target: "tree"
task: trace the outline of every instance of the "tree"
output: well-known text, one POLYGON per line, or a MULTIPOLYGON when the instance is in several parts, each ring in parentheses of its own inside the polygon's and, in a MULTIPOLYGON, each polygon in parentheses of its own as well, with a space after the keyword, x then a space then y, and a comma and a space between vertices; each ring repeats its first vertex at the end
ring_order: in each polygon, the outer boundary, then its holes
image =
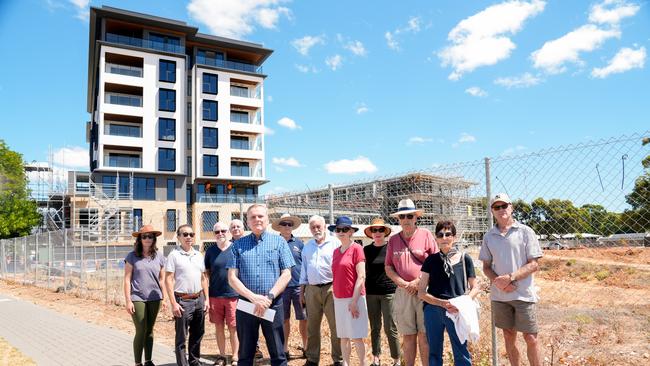
POLYGON ((37 210, 37 206, 35 202, 29 198, 29 192, 27 188, 27 180, 22 159, 22 155, 14 151, 10 150, 4 141, 0 139, 0 238, 7 238, 28 235, 33 227, 37 226, 40 221, 40 216, 37 210))
MULTIPOLYGON (((650 154, 643 159, 642 164, 645 172, 635 180, 635 185, 631 193, 625 196, 627 202, 632 208, 632 210, 626 210, 623 214, 625 232, 642 232, 650 230, 650 154)), ((641 144, 646 145, 650 144, 650 138, 644 138, 641 144)))

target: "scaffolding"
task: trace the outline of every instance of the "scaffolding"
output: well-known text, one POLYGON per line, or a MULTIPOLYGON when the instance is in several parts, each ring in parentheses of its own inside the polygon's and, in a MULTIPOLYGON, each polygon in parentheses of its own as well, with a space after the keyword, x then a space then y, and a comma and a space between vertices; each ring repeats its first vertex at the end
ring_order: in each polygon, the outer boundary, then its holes
POLYGON ((300 217, 305 223, 311 215, 317 214, 328 218, 330 214, 334 216, 349 216, 357 224, 369 224, 373 218, 380 217, 390 224, 397 225, 397 219, 389 215, 396 211, 400 200, 408 198, 414 201, 417 208, 425 211, 417 223, 422 227, 433 229, 436 222, 446 219, 454 221, 462 240, 475 244, 487 229, 487 204, 484 198, 474 194, 479 183, 464 178, 458 175, 440 175, 418 172, 332 187, 327 187, 311 191, 287 193, 268 196, 266 201, 270 211, 269 218, 274 219, 286 212, 300 217))
POLYGON ((50 146, 49 150, 47 162, 34 162, 25 164, 25 171, 28 176, 28 187, 31 197, 37 204, 38 210, 42 218, 40 224, 34 229, 34 233, 61 230, 66 226, 66 210, 65 199, 66 189, 64 180, 58 175, 53 166, 53 154, 50 146))

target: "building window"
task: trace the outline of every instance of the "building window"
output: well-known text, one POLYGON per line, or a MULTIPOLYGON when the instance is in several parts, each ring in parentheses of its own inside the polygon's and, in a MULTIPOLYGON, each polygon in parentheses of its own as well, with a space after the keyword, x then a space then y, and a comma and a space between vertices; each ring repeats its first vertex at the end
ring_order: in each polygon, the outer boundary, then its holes
POLYGON ((131 125, 127 125, 111 123, 105 123, 104 128, 104 133, 107 135, 117 136, 132 137, 138 137, 136 138, 142 137, 142 130, 141 126, 131 125))
POLYGON ((133 180, 133 199, 138 200, 155 200, 155 182, 154 178, 148 178, 134 177, 133 180))
POLYGON ((236 96, 249 98, 249 89, 245 87, 235 85, 231 85, 230 90, 231 97, 232 96, 236 96))
POLYGON ((162 60, 162 58, 159 62, 159 81, 175 83, 176 79, 176 61, 162 60))
POLYGON ((201 219, 202 225, 201 224, 202 232, 212 232, 214 224, 218 223, 218 211, 203 211, 201 215, 201 219))
POLYGON ((215 155, 203 155, 203 175, 206 176, 217 176, 218 174, 218 157, 215 155))
POLYGON ((221 52, 208 51, 204 50, 198 50, 196 58, 196 63, 200 64, 223 67, 225 58, 223 53, 221 52))
POLYGON ((141 159, 140 155, 134 154, 109 153, 107 159, 105 162, 107 166, 111 167, 134 168, 141 168, 141 159))
POLYGON ((191 149, 192 145, 192 131, 191 129, 187 129, 187 144, 187 149, 191 149))
POLYGON ((149 33, 149 43, 151 48, 154 49, 169 52, 178 53, 182 53, 183 50, 180 44, 180 38, 166 35, 163 34, 149 33))
POLYGON ((217 121, 218 116, 217 111, 217 102, 215 101, 203 100, 203 120, 213 121, 217 121))
POLYGON ((203 127, 203 148, 212 148, 214 149, 218 148, 218 139, 217 137, 218 133, 218 129, 216 128, 203 127))
POLYGON ((246 177, 250 176, 250 172, 249 163, 247 162, 232 162, 231 167, 231 176, 241 176, 246 177))
POLYGON ((231 122, 245 123, 249 123, 249 114, 248 112, 238 111, 231 111, 231 122))
POLYGON ((190 176, 192 175, 192 160, 190 156, 188 156, 186 162, 187 166, 186 167, 187 175, 190 176))
POLYGON ((176 230, 176 210, 172 209, 168 209, 166 212, 166 226, 167 232, 175 232, 176 230))
POLYGON ((175 149, 159 148, 158 161, 159 162, 158 166, 158 170, 163 171, 176 171, 175 164, 176 160, 175 159, 175 149))
POLYGON ((159 91, 159 111, 167 111, 174 112, 176 108, 175 90, 167 89, 162 89, 162 87, 159 91))
POLYGON ((172 178, 168 178, 167 181, 167 200, 170 201, 175 201, 176 197, 175 181, 176 180, 172 178))
POLYGON ((238 136, 231 136, 231 148, 234 149, 249 150, 249 141, 248 137, 238 136))
POLYGON ((133 211, 133 230, 138 232, 143 225, 143 213, 142 209, 138 209, 134 208, 133 211))
POLYGON ((159 140, 170 141, 175 141, 175 119, 163 118, 159 118, 159 140))
POLYGON ((191 124, 192 120, 192 105, 189 101, 187 104, 186 113, 187 124, 191 124))
POLYGON ((186 187, 186 202, 188 205, 192 203, 192 187, 189 183, 186 187))
POLYGON ((217 84, 218 78, 216 74, 203 73, 203 93, 210 94, 217 94, 217 84))

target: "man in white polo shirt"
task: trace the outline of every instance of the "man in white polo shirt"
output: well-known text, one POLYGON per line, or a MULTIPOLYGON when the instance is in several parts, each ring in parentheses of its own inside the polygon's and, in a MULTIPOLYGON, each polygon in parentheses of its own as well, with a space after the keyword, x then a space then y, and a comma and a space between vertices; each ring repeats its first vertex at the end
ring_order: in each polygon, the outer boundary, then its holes
POLYGON ((538 300, 533 279, 533 273, 539 269, 538 259, 542 257, 542 252, 535 232, 529 227, 515 221, 512 215, 513 209, 511 200, 506 193, 499 193, 490 200, 490 207, 497 224, 485 234, 479 255, 479 260, 483 261, 483 271, 491 283, 491 306, 495 326, 502 329, 507 353, 511 366, 519 365, 520 356, 516 344, 517 332, 521 332, 527 346, 527 357, 531 366, 541 366, 541 357, 538 339, 538 330, 536 310, 536 304, 538 300))
POLYGON ((205 272, 204 256, 193 248, 194 233, 191 225, 181 225, 176 232, 181 245, 169 254, 165 268, 166 274, 165 281, 166 289, 175 321, 175 353, 178 366, 194 366, 201 365, 200 359, 200 346, 204 331, 204 314, 209 310, 208 293, 208 281, 205 272), (189 334, 189 344, 187 353, 185 344, 189 334))

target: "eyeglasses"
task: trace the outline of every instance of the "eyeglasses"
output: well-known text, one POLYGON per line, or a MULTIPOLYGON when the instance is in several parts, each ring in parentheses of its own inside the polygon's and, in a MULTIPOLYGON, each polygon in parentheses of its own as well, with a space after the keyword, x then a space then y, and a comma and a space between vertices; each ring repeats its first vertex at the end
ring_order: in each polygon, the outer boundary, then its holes
POLYGON ((505 209, 510 205, 506 203, 505 203, 501 205, 494 205, 493 204, 492 209, 496 211, 503 209, 505 209))
POLYGON ((280 226, 293 227, 293 223, 291 222, 280 222, 279 224, 280 226))
POLYGON ((346 227, 338 228, 338 226, 335 230, 336 233, 346 233, 351 229, 350 227, 346 227))
POLYGON ((409 219, 413 219, 415 215, 411 214, 401 214, 397 216, 400 218, 398 219, 405 219, 405 218, 409 219))
POLYGON ((224 234, 228 232, 228 230, 215 230, 214 233, 217 234, 217 233, 224 234))
POLYGON ((195 233, 191 232, 184 232, 180 234, 182 235, 180 236, 185 237, 192 237, 192 239, 195 235, 195 233))
POLYGON ((142 240, 151 240, 155 238, 155 235, 151 234, 142 234, 141 237, 142 240))
POLYGON ((437 232, 436 235, 437 238, 449 237, 453 237, 455 235, 451 232, 437 232))
POLYGON ((373 233, 384 233, 385 231, 385 227, 377 227, 375 228, 370 228, 370 232, 373 233))

